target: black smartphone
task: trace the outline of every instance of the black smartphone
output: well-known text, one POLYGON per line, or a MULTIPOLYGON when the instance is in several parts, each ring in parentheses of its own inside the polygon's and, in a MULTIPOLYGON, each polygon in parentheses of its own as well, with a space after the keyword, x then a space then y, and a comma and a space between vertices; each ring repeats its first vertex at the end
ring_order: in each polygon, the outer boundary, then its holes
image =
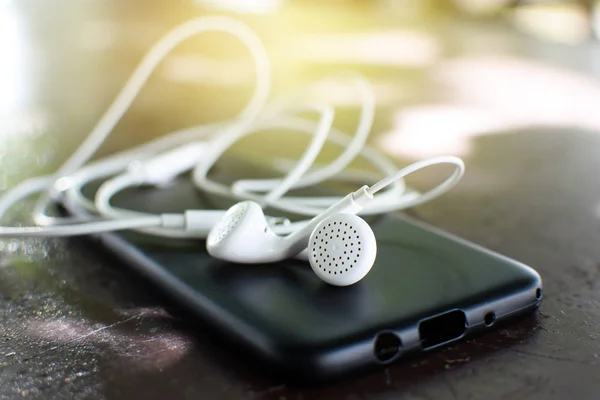
MULTIPOLYGON (((538 273, 528 266, 442 231, 408 216, 390 215, 369 220, 377 239, 378 251, 376 263, 365 279, 350 287, 334 287, 320 281, 305 262, 294 260, 265 265, 236 265, 211 258, 205 251, 205 242, 198 240, 170 240, 133 233, 106 234, 95 236, 104 247, 160 289, 174 306, 188 317, 198 319, 224 339, 233 357, 250 356, 253 366, 262 365, 265 370, 290 383, 303 384, 321 382, 380 367, 484 332, 538 308, 542 297, 542 282, 538 273)), ((187 179, 180 179, 167 189, 128 189, 114 198, 114 206, 149 212, 175 212, 190 208, 211 208, 212 201, 195 189, 187 179)), ((85 215, 79 207, 64 200, 64 208, 72 215, 85 215)), ((85 188, 86 196, 93 196, 96 184, 85 188)))

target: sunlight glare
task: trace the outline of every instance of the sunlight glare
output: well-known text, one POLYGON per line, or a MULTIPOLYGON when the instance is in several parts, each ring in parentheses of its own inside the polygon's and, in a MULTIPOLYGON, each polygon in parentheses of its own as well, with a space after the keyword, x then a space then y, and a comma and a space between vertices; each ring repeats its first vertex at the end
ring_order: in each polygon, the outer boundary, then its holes
POLYGON ((589 33, 588 26, 589 22, 584 8, 575 4, 566 4, 535 4, 518 7, 514 13, 513 18, 516 25, 523 30, 540 38, 560 43, 573 44, 580 43, 586 39, 589 33))
POLYGON ((286 46, 282 51, 289 52, 289 57, 319 63, 353 63, 367 65, 423 67, 432 65, 437 59, 440 51, 438 42, 434 37, 423 32, 406 30, 399 30, 386 32, 377 32, 366 34, 318 34, 305 36, 286 46))
POLYGON ((450 154, 460 156, 466 156, 471 150, 470 138, 484 132, 489 132, 502 126, 503 120, 482 109, 463 107, 456 105, 426 105, 406 108, 400 111, 395 115, 392 131, 383 134, 380 139, 378 145, 382 148, 396 155, 414 158, 420 158, 450 154))
POLYGON ((25 63, 24 56, 24 39, 22 26, 19 17, 14 8, 4 4, 0 12, 0 104, 0 114, 10 112, 19 106, 23 100, 24 92, 23 72, 25 63))
POLYGON ((572 71, 545 64, 504 56, 474 56, 441 62, 433 73, 434 87, 439 88, 438 93, 443 99, 443 104, 406 107, 398 111, 394 118, 393 127, 379 138, 379 144, 384 150, 394 154, 417 158, 444 154, 465 155, 470 152, 473 138, 477 136, 514 132, 534 126, 557 127, 574 127, 600 133, 600 114, 596 111, 600 100, 600 81, 572 71))
POLYGON ((218 9, 242 13, 264 13, 273 11, 281 6, 282 0, 195 0, 196 4, 212 7, 218 9))
POLYGON ((434 75, 434 80, 449 93, 453 102, 480 107, 502 116, 508 125, 573 126, 600 132, 600 114, 597 109, 600 102, 600 81, 577 72, 538 62, 505 56, 474 56, 449 61, 441 64, 434 75))
POLYGON ((161 71, 164 78, 172 82, 188 84, 196 84, 237 87, 235 86, 254 84, 255 72, 251 64, 233 60, 218 60, 194 54, 184 54, 182 55, 172 55, 165 61, 161 71))

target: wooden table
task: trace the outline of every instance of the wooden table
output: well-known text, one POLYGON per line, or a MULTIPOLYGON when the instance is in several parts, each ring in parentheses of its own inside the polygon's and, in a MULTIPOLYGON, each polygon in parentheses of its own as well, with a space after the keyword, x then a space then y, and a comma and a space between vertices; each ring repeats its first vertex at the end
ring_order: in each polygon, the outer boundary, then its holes
MULTIPOLYGON (((157 295, 124 266, 85 240, 0 240, 0 398, 150 398, 371 399, 426 398, 597 399, 600 391, 600 193, 599 86, 594 77, 598 74, 598 48, 593 45, 567 46, 542 43, 494 23, 462 22, 441 23, 440 15, 414 22, 358 2, 350 7, 299 11, 290 6, 279 13, 245 17, 264 39, 272 56, 275 93, 281 93, 341 67, 358 69, 367 75, 376 88, 379 104, 374 141, 396 156, 399 164, 442 152, 462 155, 469 169, 462 183, 449 194, 412 212, 440 227, 535 267, 545 280, 545 298, 540 312, 508 327, 355 380, 312 389, 289 388, 262 375, 257 367, 239 362, 234 354, 211 344, 210 335, 168 315, 157 295), (331 33, 355 34, 347 40, 331 33)), ((147 48, 173 25, 205 12, 185 2, 115 1, 75 2, 0 2, 0 81, 0 142, 2 190, 29 176, 53 171, 80 142, 110 102, 147 48)), ((182 46, 162 66, 101 152, 105 154, 178 128, 227 116, 241 105, 252 86, 252 74, 234 41, 214 34, 182 46)), ((338 87, 326 92, 342 109, 340 124, 350 126, 356 114, 356 100, 338 87)), ((17 206, 4 221, 26 221, 32 202, 17 206)), ((413 182, 418 186, 434 182, 426 174, 413 182)))

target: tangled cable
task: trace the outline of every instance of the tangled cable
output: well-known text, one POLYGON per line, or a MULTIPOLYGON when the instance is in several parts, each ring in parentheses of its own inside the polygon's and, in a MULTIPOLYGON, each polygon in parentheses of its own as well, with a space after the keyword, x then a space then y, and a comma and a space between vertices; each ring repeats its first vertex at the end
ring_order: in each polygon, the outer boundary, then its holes
MULTIPOLYGON (((348 170, 348 164, 358 157, 363 158, 385 177, 370 187, 370 195, 382 191, 360 211, 362 215, 387 213, 424 203, 447 192, 461 179, 465 166, 460 159, 452 156, 438 157, 420 161, 400 170, 380 152, 366 145, 375 114, 375 99, 369 83, 358 74, 344 73, 327 79, 341 80, 353 86, 361 100, 360 118, 355 132, 350 135, 333 127, 335 111, 330 104, 308 101, 309 88, 268 103, 270 87, 270 67, 266 51, 257 35, 243 23, 226 17, 211 16, 191 20, 175 28, 150 49, 108 109, 82 144, 54 174, 30 179, 0 196, 0 217, 19 200, 41 193, 33 211, 34 221, 40 226, 24 227, 0 227, 0 236, 70 236, 122 230, 135 230, 151 235, 178 238, 205 238, 225 214, 225 210, 189 210, 182 214, 152 214, 113 207, 111 201, 115 194, 129 187, 140 186, 160 186, 189 171, 194 184, 200 190, 238 200, 252 200, 261 206, 308 217, 314 217, 338 203, 343 198, 333 196, 307 197, 287 195, 290 190, 307 187, 332 179, 363 180, 365 173, 348 170), (172 133, 145 144, 90 163, 90 159, 110 134, 134 101, 156 67, 169 52, 184 40, 208 31, 224 32, 234 36, 249 50, 256 72, 256 84, 250 100, 236 116, 223 122, 196 126, 172 133), (228 185, 212 180, 209 173, 225 152, 241 139, 267 129, 279 129, 312 136, 306 150, 295 162, 276 165, 285 175, 277 179, 240 179, 228 185), (408 190, 402 178, 412 172, 436 164, 450 164, 456 167, 454 173, 441 184, 425 193, 408 190), (72 217, 60 218, 47 215, 48 205, 61 196, 95 214, 93 218, 85 219, 72 217), (314 162, 327 142, 344 149, 331 163, 316 167, 314 162), (81 188, 96 180, 105 180, 92 201, 83 196, 81 188), (299 115, 306 112, 313 113, 318 117, 317 123, 299 115)), ((307 224, 309 220, 278 225, 278 218, 266 217, 277 234, 288 234, 307 224)))

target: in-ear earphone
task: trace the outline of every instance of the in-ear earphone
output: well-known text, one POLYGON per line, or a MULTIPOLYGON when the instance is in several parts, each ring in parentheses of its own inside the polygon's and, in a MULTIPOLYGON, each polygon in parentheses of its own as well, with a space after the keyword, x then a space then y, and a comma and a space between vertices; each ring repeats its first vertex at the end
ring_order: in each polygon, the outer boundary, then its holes
POLYGON ((374 232, 366 221, 357 215, 346 213, 337 213, 321 221, 313 230, 308 242, 308 260, 314 273, 325 282, 335 286, 349 286, 363 279, 369 272, 373 266, 377 255, 377 243, 374 232))
MULTIPOLYGON (((309 263, 315 274, 326 283, 336 286, 347 286, 358 282, 368 274, 374 264, 377 253, 377 245, 374 233, 368 223, 353 213, 359 210, 361 206, 354 200, 362 198, 353 193, 322 216, 317 217, 300 229, 287 237, 277 236, 269 226, 259 205, 251 201, 241 202, 229 209, 221 221, 213 228, 207 240, 207 251, 214 257, 237 263, 259 263, 272 262, 295 257, 305 248, 309 263)), ((369 196, 362 187, 359 192, 369 196)))
POLYGON ((269 227, 262 209, 255 201, 243 201, 231 207, 224 216, 209 233, 206 244, 208 253, 213 256, 227 261, 252 264, 278 261, 293 257, 307 248, 308 239, 314 229, 323 219, 340 212, 351 212, 356 213, 362 209, 361 201, 372 197, 365 187, 348 195, 325 211, 304 224, 297 230, 286 236, 279 236, 269 227))
MULTIPOLYGON (((369 225, 357 215, 371 203, 376 203, 375 194, 398 180, 419 169, 436 164, 452 164, 455 168, 454 173, 442 184, 421 196, 424 200, 432 197, 432 193, 438 195, 438 189, 449 190, 464 173, 464 163, 457 157, 439 157, 415 163, 383 179, 370 187, 364 186, 354 192, 349 194, 309 221, 302 222, 297 230, 286 236, 279 236, 269 227, 262 209, 258 204, 252 201, 243 201, 230 208, 225 215, 209 233, 206 244, 208 253, 214 257, 231 262, 252 264, 274 262, 293 257, 306 250, 310 264, 315 274, 325 281, 334 285, 345 286, 355 283, 367 275, 373 265, 377 253, 375 236, 369 225)), ((393 209, 393 204, 381 203, 382 208, 393 209)), ((396 202, 397 209, 404 207, 404 203, 396 202)))

